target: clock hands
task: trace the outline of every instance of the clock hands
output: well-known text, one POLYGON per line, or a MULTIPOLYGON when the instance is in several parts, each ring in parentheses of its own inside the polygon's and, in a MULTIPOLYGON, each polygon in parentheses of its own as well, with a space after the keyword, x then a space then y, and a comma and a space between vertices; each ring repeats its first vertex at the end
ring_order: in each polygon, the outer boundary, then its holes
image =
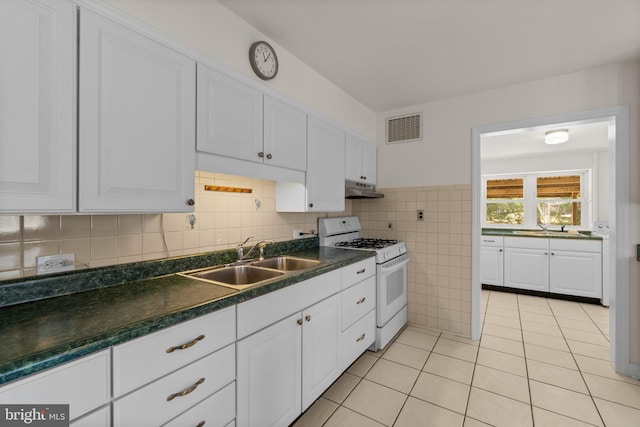
POLYGON ((271 53, 270 51, 266 58, 264 58, 264 53, 263 55, 264 61, 262 62, 265 62, 270 58, 271 54, 271 53))

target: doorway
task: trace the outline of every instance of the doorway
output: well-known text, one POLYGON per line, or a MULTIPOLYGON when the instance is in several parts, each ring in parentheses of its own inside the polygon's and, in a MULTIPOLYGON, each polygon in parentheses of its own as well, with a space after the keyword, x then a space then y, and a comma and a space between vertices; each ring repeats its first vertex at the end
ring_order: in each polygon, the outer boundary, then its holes
POLYGON ((629 154, 629 130, 628 107, 622 106, 605 109, 544 117, 533 119, 476 127, 472 129, 472 186, 473 196, 472 239, 472 339, 479 339, 481 331, 481 290, 479 260, 480 256, 482 187, 481 170, 481 147, 483 137, 522 132, 538 128, 547 129, 574 124, 585 124, 603 122, 608 125, 609 165, 609 200, 610 252, 609 256, 610 312, 611 359, 617 372, 624 375, 629 375, 629 314, 628 302, 629 288, 628 272, 629 196, 628 192, 629 182, 628 158, 629 154))

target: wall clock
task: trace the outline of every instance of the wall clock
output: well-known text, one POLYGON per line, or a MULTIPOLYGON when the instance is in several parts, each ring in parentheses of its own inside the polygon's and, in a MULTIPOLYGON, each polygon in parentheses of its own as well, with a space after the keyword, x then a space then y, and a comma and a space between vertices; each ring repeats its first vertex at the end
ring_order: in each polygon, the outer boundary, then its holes
POLYGON ((278 60, 275 51, 270 44, 264 41, 259 41, 251 44, 249 51, 249 58, 251 66, 257 76, 264 80, 269 80, 274 78, 278 72, 278 60))

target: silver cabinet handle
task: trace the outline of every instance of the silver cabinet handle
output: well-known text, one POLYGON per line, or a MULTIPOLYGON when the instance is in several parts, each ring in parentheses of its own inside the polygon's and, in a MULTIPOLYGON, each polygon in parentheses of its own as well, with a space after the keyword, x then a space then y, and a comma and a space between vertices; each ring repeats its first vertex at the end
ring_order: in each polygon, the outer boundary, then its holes
POLYGON ((176 397, 181 397, 191 393, 192 392, 201 384, 205 381, 205 378, 200 378, 199 380, 190 387, 180 392, 169 395, 166 400, 169 401, 173 400, 176 397))
POLYGON ((187 343, 177 346, 173 347, 175 346, 169 347, 166 351, 166 353, 171 353, 176 350, 181 350, 186 349, 193 346, 205 338, 205 335, 200 335, 193 340, 187 343))
POLYGON ((499 249, 499 252, 503 252, 503 249, 499 249))
POLYGON ((204 420, 202 420, 202 421, 198 423, 196 427, 203 427, 205 425, 206 421, 204 420))
POLYGON ((268 154, 266 155, 267 159, 272 159, 272 154, 268 154))
POLYGON ((355 303, 358 305, 364 303, 364 302, 366 299, 366 297, 363 297, 355 303))
POLYGON ((360 337, 356 339, 356 342, 360 342, 360 341, 364 340, 365 336, 364 332, 360 337))
POLYGON ((298 325, 302 325, 303 324, 303 320, 302 319, 298 319, 297 322, 298 325))
POLYGON ((311 320, 311 316, 309 315, 308 314, 305 318, 306 321, 310 321, 311 320))
POLYGON ((357 271, 356 274, 361 274, 365 272, 366 270, 366 268, 364 268, 362 269, 357 271))
POLYGON ((259 152, 258 155, 261 159, 262 158, 264 157, 264 152, 259 152))

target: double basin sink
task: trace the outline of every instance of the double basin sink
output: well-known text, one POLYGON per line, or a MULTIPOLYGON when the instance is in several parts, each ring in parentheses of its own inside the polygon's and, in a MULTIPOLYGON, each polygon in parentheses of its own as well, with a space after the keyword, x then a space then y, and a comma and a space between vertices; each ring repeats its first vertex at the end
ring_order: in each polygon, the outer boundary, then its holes
POLYGON ((535 236, 546 236, 569 237, 589 237, 582 233, 574 233, 576 232, 571 233, 566 231, 544 230, 515 230, 511 232, 516 235, 535 236))
POLYGON ((288 275, 315 267, 321 263, 321 261, 285 256, 279 256, 273 258, 220 267, 210 267, 178 273, 178 275, 188 277, 206 282, 239 290, 254 286, 266 284, 283 278, 288 275))

